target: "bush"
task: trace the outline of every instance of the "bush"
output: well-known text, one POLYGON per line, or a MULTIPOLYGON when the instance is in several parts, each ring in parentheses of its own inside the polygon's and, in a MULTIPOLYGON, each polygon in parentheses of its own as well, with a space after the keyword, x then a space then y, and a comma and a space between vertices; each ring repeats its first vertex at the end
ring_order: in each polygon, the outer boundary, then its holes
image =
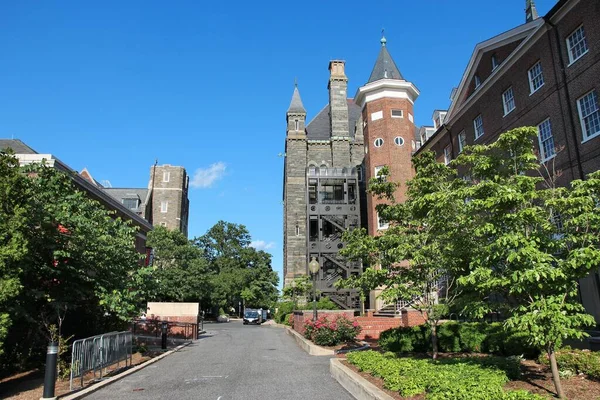
POLYGON ((294 309, 294 303, 290 301, 285 301, 287 302, 281 302, 277 304, 277 311, 274 316, 274 318, 275 322, 280 323, 285 323, 287 320, 287 315, 293 313, 294 309))
MULTIPOLYGON (((600 354, 596 352, 592 352, 588 350, 576 350, 567 348, 555 351, 558 366, 561 371, 569 370, 585 374, 591 378, 600 379, 600 354)), ((549 366, 549 359, 547 353, 545 353, 539 356, 539 362, 549 366)))
POLYGON ((360 332, 361 328, 356 321, 352 321, 342 315, 333 320, 329 320, 326 316, 321 316, 317 321, 309 320, 304 322, 304 336, 308 339, 312 340, 316 345, 333 346, 342 343, 353 341, 360 332))
POLYGON ((348 353, 347 360, 361 370, 383 379, 385 388, 397 392, 404 397, 409 397, 425 394, 425 398, 431 400, 530 400, 540 400, 544 398, 524 391, 504 392, 503 385, 518 374, 520 364, 513 359, 496 357, 487 357, 448 359, 437 361, 420 359, 398 358, 389 353, 383 354, 372 351, 348 353))
MULTIPOLYGON (((470 323, 448 322, 438 326, 438 351, 443 352, 479 352, 506 356, 515 355, 523 355, 534 359, 539 353, 536 349, 527 344, 528 334, 512 331, 505 331, 501 323, 470 323)), ((401 327, 383 331, 380 336, 379 343, 383 350, 395 352, 426 352, 432 350, 431 339, 431 329, 427 324, 415 327, 401 327)))
POLYGON ((317 309, 320 310, 340 310, 339 306, 335 303, 329 298, 325 296, 322 296, 317 302, 317 309))

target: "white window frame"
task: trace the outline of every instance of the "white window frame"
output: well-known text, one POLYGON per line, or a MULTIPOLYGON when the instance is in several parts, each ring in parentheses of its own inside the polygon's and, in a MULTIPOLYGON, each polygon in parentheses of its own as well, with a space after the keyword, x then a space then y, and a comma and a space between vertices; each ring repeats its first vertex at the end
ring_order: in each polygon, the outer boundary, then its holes
POLYGON ((378 172, 385 166, 375 166, 374 169, 374 177, 377 178, 378 176, 378 172))
POLYGON ((493 72, 500 64, 496 55, 497 54, 492 54, 491 58, 492 70, 493 72))
POLYGON ((403 110, 399 109, 392 109, 390 112, 391 117, 394 118, 404 118, 404 114, 403 110), (399 115, 394 115, 394 112, 398 112, 401 114, 399 115))
POLYGON ((384 139, 382 138, 376 138, 373 143, 374 143, 374 147, 378 147, 376 148, 382 147, 384 143, 384 139), (379 145, 377 144, 380 140, 380 144, 379 145))
POLYGON ((502 97, 504 113, 504 116, 506 116, 513 111, 516 107, 514 93, 512 86, 511 86, 503 92, 502 97), (509 109, 509 108, 512 104, 512 108, 509 109))
POLYGON ((581 97, 577 100, 577 105, 578 111, 582 132, 583 138, 582 143, 587 141, 600 135, 600 129, 597 131, 592 133, 588 133, 586 128, 585 119, 590 117, 600 119, 600 104, 596 90, 592 90, 581 97), (584 116, 582 108, 582 101, 589 96, 595 96, 596 104, 596 110, 584 116))
POLYGON ((541 61, 539 61, 531 67, 528 71, 528 75, 530 91, 530 95, 534 93, 544 86, 545 83, 543 75, 543 69, 541 63, 541 61), (536 79, 540 78, 541 84, 536 88, 534 87, 534 83, 536 79), (534 69, 539 66, 539 74, 538 74, 534 76, 532 72, 534 72, 534 69))
POLYGON ((397 146, 403 146, 405 142, 403 138, 400 136, 398 136, 394 138, 394 144, 397 146))
POLYGON ((543 163, 555 157, 556 153, 554 142, 554 140, 550 118, 547 118, 541 122, 537 125, 538 133, 538 140, 540 152, 540 158, 543 163), (542 139, 542 129, 544 129, 543 125, 547 124, 547 128, 549 132, 549 137, 543 140, 542 139), (549 156, 546 151, 545 152, 546 147, 543 143, 550 141, 553 146, 549 147, 553 153, 549 156))
POLYGON ((480 113, 473 121, 474 129, 474 136, 475 140, 476 140, 483 136, 485 132, 484 133, 482 116, 480 113))
POLYGON ((377 218, 377 226, 378 230, 385 230, 389 228, 389 222, 382 222, 384 221, 380 218, 379 213, 376 214, 377 218))
POLYGON ((475 89, 477 89, 480 85, 481 87, 481 80, 479 76, 479 75, 476 74, 474 77, 475 89))
POLYGON ((161 213, 167 213, 168 211, 168 201, 161 201, 161 205, 160 209, 161 213))
POLYGON ((169 182, 170 180, 170 171, 163 171, 163 182, 169 182))
POLYGON ((460 132, 458 136, 458 141, 459 155, 463 151, 467 144, 466 143, 466 133, 464 130, 460 132))
POLYGON ((452 160, 451 147, 451 145, 447 145, 444 149, 444 161, 445 165, 449 165, 452 160))
POLYGON ((573 30, 566 39, 567 52, 569 59, 569 66, 573 64, 583 56, 588 53, 589 49, 587 43, 587 39, 585 35, 585 31, 582 24, 580 26, 573 30), (573 53, 573 49, 582 41, 585 49, 582 53, 575 57, 573 53), (572 37, 577 34, 581 29, 582 35, 582 40, 578 42, 574 45, 572 45, 571 40, 572 37))
POLYGON ((165 221, 161 222, 160 221, 160 226, 161 226, 166 228, 167 226, 167 222, 163 222, 165 221))

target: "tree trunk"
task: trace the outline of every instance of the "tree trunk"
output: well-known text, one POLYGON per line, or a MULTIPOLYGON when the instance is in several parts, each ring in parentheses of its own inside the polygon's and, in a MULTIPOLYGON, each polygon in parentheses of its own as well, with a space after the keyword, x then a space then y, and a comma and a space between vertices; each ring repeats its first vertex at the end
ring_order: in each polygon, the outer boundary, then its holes
POLYGON ((558 365, 557 367, 556 357, 553 345, 548 348, 548 353, 552 374, 553 380, 558 397, 562 399, 566 398, 563 391, 560 379, 558 365))
POLYGON ((431 327, 431 336, 433 353, 432 359, 437 359, 438 355, 438 345, 437 328, 437 324, 432 324, 431 327))

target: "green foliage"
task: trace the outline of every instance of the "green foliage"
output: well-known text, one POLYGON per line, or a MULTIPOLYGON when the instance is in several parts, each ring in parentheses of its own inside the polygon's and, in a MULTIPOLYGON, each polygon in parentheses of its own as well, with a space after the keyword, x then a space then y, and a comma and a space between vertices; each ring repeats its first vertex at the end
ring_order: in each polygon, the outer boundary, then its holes
POLYGON ((316 305, 318 310, 340 310, 339 306, 335 303, 329 298, 325 296, 323 296, 317 301, 316 305))
MULTIPOLYGON (((587 350, 563 349, 556 351, 556 355, 557 363, 561 371, 567 371, 569 370, 578 373, 582 373, 594 379, 600 379, 600 353, 587 350)), ((549 365, 548 355, 544 353, 539 356, 539 362, 548 365, 549 365)))
POLYGON ((311 293, 312 289, 312 282, 309 276, 305 275, 306 276, 302 276, 294 278, 290 284, 283 288, 282 297, 287 300, 289 300, 296 304, 299 297, 307 297, 311 293))
POLYGON ((274 316, 274 318, 275 322, 280 323, 286 323, 287 319, 287 316, 291 314, 294 310, 294 303, 291 301, 283 301, 285 302, 280 302, 276 304, 277 311, 274 316))
POLYGON ((389 354, 383 355, 373 351, 348 353, 347 360, 361 370, 383 379, 385 388, 397 392, 404 397, 410 397, 424 394, 427 400, 540 400, 544 398, 523 391, 507 392, 503 391, 503 385, 511 379, 516 379, 519 375, 519 362, 511 359, 492 357, 487 357, 452 359, 447 359, 436 361, 421 359, 397 358, 389 354))
MULTIPOLYGON (((504 329, 501 323, 486 323, 482 322, 466 323, 448 322, 439 326, 438 330, 439 344, 439 352, 464 352, 487 353, 507 356, 512 355, 523 355, 534 358, 539 352, 528 343, 528 334, 504 329)), ((379 345, 386 351, 399 352, 426 352, 432 350, 430 338, 430 327, 426 325, 412 327, 402 327, 390 329, 380 333, 379 345)))

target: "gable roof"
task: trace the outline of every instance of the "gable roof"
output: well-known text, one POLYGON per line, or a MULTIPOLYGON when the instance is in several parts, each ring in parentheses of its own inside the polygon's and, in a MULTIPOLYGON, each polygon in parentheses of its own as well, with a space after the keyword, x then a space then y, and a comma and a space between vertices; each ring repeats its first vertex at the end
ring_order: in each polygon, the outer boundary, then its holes
MULTIPOLYGON (((306 128, 307 136, 307 140, 329 140, 331 137, 331 131, 330 108, 329 103, 310 121, 306 128)), ((361 114, 361 110, 359 106, 355 104, 353 99, 347 99, 348 109, 348 117, 349 135, 352 139, 354 136, 354 128, 361 114)))
POLYGON ((367 84, 381 79, 392 79, 405 80, 388 51, 386 45, 385 47, 385 42, 382 41, 382 46, 368 81, 367 84))
POLYGON ((16 154, 39 154, 19 139, 0 139, 0 150, 10 149, 16 154))
MULTIPOLYGON (((472 95, 483 88, 486 82, 500 71, 502 66, 510 57, 510 55, 504 60, 496 70, 491 73, 489 77, 468 97, 467 94, 471 80, 472 81, 482 59, 483 54, 494 50, 509 43, 519 40, 523 42, 533 35, 536 30, 544 24, 544 20, 540 18, 516 27, 501 34, 479 43, 475 46, 474 50, 461 79, 460 84, 453 98, 446 117, 447 122, 453 117, 463 104, 467 102, 472 95)), ((516 48, 513 53, 517 52, 516 48)), ((520 44, 517 49, 523 44, 520 44)))

